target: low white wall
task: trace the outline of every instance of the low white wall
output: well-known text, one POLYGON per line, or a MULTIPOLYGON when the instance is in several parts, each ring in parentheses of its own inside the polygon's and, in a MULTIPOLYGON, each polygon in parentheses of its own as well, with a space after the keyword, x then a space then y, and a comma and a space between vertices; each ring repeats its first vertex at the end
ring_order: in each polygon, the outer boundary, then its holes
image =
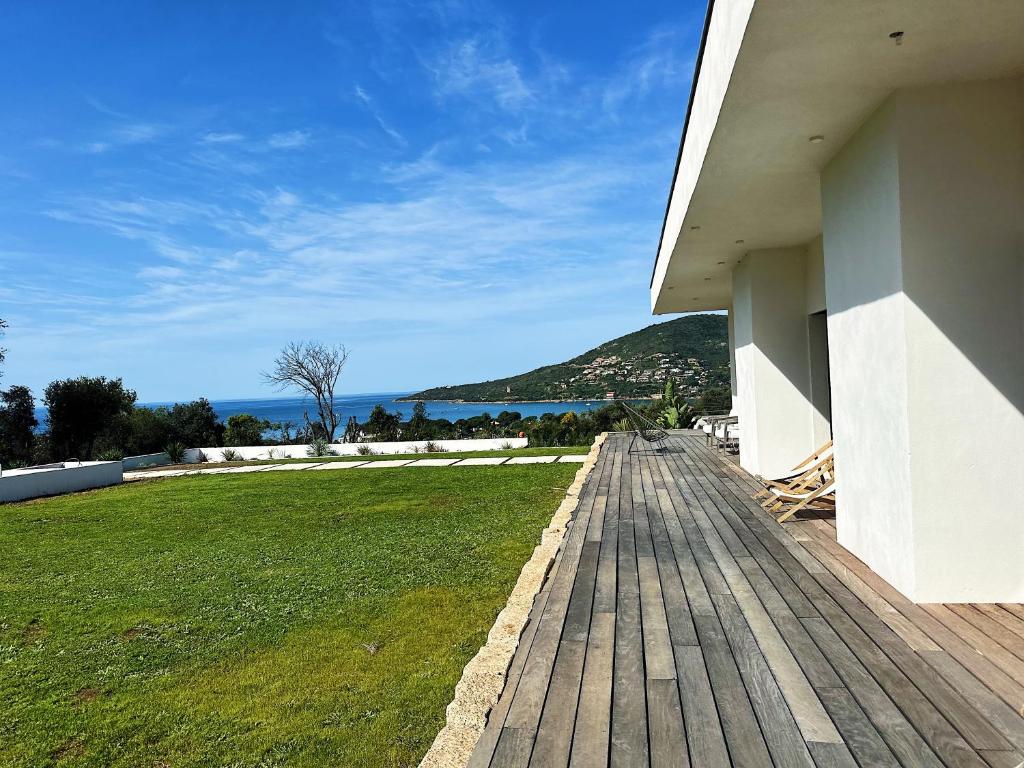
POLYGON ((4 470, 0 480, 0 502, 10 502, 120 484, 124 478, 121 461, 108 462, 82 462, 80 466, 31 469, 4 470))
POLYGON ((171 463, 170 458, 166 452, 126 457, 122 461, 124 470, 132 470, 145 467, 165 465, 171 463))
MULTIPOLYGON (((399 442, 376 442, 331 444, 331 450, 341 456, 356 456, 360 448, 367 447, 377 454, 414 454, 417 447, 421 454, 429 441, 401 441, 399 442)), ((457 452, 499 450, 506 446, 513 448, 525 448, 528 444, 528 438, 496 438, 486 439, 437 440, 431 441, 447 452, 457 452)), ((306 444, 280 446, 248 446, 231 448, 245 460, 276 458, 309 458, 306 444)), ((223 449, 215 447, 193 448, 185 451, 185 462, 194 463, 199 462, 199 452, 203 453, 208 461, 223 461, 223 449)))

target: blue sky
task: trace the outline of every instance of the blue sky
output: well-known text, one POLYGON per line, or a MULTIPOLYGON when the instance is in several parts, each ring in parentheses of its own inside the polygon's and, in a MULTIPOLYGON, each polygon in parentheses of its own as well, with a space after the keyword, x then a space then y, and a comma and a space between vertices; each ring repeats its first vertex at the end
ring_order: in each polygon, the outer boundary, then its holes
POLYGON ((342 388, 348 392, 391 391, 499 377, 567 358, 597 343, 651 323, 647 290, 703 19, 704 2, 380 2, 345 3, 9 3, 0 8, 0 314, 10 322, 5 384, 26 383, 37 393, 53 378, 83 374, 121 376, 145 401, 271 395, 259 379, 282 344, 295 338, 345 343, 352 351, 342 388))

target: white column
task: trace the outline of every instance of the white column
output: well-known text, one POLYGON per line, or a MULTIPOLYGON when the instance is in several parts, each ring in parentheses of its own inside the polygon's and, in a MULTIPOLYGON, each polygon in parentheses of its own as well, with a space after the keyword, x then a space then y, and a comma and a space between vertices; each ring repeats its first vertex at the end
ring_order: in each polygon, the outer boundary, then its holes
POLYGON ((805 275, 805 249, 801 247, 749 252, 733 272, 733 298, 737 394, 737 410, 740 420, 740 463, 748 471, 768 477, 781 476, 814 449, 808 351, 805 275))
POLYGON ((737 400, 736 350, 735 341, 735 335, 734 312, 731 305, 728 309, 727 329, 728 333, 728 341, 730 364, 730 390, 732 398, 732 407, 735 411, 737 400))
POLYGON ((832 420, 839 485, 837 526, 841 543, 909 597, 919 602, 1024 602, 1024 274, 1021 240, 1024 202, 1024 83, 1020 79, 917 89, 895 93, 831 161, 822 176, 823 223, 832 391, 832 420))

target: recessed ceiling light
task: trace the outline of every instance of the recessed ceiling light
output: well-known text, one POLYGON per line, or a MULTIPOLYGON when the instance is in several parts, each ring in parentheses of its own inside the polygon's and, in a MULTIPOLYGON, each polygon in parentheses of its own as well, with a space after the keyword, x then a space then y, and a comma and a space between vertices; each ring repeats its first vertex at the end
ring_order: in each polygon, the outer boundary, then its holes
POLYGON ((897 46, 901 45, 903 40, 904 34, 903 30, 899 30, 893 32, 889 34, 889 38, 893 40, 897 46))
POLYGON ((814 135, 808 138, 810 143, 816 144, 821 143, 825 140, 823 135, 814 135))
POLYGON ((705 277, 704 279, 705 281, 709 281, 713 278, 709 277, 705 277))
POLYGON ((694 297, 693 296, 692 301, 697 301, 699 300, 698 297, 694 297))
POLYGON ((718 261, 717 264, 719 265, 723 265, 727 263, 724 261, 718 261))
POLYGON ((668 286, 666 290, 670 290, 668 291, 674 290, 674 287, 672 286, 668 286))
POLYGON ((700 230, 700 226, 698 225, 694 225, 696 226, 691 226, 690 229, 692 231, 700 230))
POLYGON ((745 241, 743 239, 739 239, 735 241, 735 244, 740 245, 744 244, 745 241))

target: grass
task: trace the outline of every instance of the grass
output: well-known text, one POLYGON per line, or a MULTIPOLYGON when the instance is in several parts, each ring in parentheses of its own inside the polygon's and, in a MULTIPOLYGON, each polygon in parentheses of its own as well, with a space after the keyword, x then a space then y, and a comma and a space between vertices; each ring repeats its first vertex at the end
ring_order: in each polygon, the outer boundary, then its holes
MULTIPOLYGON (((354 461, 373 461, 402 459, 415 460, 419 459, 497 457, 565 455, 586 455, 589 451, 591 446, 567 446, 563 447, 535 447, 516 449, 455 452, 384 454, 289 458, 265 459, 225 462, 205 462, 202 467, 209 468, 251 465, 262 465, 301 462, 354 461)), ((141 468, 131 471, 164 470, 176 468, 196 469, 201 465, 193 464, 182 464, 180 465, 161 465, 141 468)))
POLYGON ((184 477, 156 484, 130 485, 0 508, 0 766, 261 766, 415 766, 443 723, 444 710, 463 667, 480 645, 578 467, 548 464, 490 468, 387 470, 371 473, 283 473, 184 477))

